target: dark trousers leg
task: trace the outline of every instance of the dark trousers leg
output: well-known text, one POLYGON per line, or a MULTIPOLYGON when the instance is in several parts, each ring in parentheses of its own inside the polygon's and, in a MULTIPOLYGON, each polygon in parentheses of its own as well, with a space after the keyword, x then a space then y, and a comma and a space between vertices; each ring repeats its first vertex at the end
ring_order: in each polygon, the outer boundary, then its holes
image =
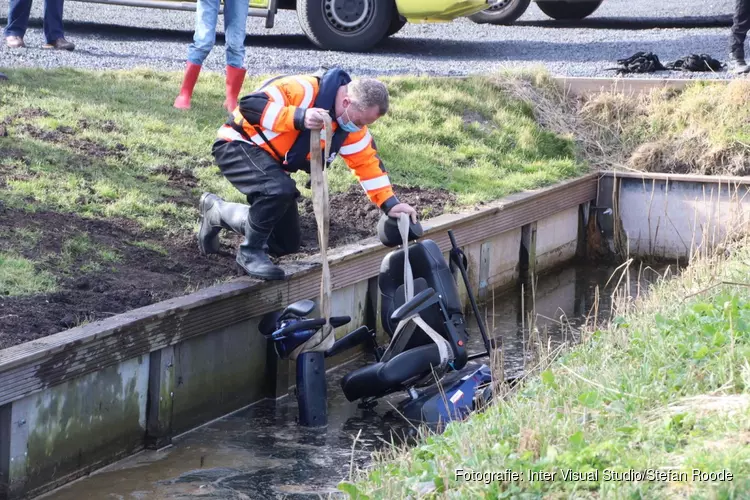
POLYGON ((232 185, 245 195, 250 205, 248 221, 251 230, 267 236, 274 232, 276 241, 287 243, 299 241, 299 225, 296 207, 296 200, 300 195, 295 182, 281 167, 275 159, 259 147, 241 141, 225 142, 219 141, 214 144, 213 154, 222 173, 232 185))
POLYGON ((298 252, 301 245, 301 233, 299 219, 298 205, 295 200, 287 210, 282 217, 277 223, 270 236, 268 241, 269 253, 277 256, 281 256, 298 252))
POLYGON ((63 8, 64 0, 45 0, 44 17, 44 32, 47 43, 52 43, 64 36, 63 27, 63 8))
POLYGON ((730 48, 732 54, 740 58, 744 58, 744 45, 748 31, 750 28, 750 0, 735 0, 735 9, 733 17, 733 24, 731 29, 730 48))

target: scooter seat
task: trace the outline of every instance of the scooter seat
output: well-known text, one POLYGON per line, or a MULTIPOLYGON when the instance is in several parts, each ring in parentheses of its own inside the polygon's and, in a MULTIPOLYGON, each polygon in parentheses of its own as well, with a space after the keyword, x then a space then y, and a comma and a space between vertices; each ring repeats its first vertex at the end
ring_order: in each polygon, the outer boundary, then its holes
POLYGON ((345 396, 350 402, 363 398, 373 397, 378 398, 396 391, 404 390, 408 387, 407 383, 411 383, 431 373, 432 367, 440 366, 440 355, 437 345, 433 343, 413 348, 398 354, 386 362, 378 362, 358 369, 344 376, 341 382, 341 386, 345 396))

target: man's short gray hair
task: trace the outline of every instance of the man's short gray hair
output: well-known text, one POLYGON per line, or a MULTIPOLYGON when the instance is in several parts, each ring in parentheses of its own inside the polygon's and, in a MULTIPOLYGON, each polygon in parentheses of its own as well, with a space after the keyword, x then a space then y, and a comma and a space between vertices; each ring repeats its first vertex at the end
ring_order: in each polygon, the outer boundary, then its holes
POLYGON ((360 109, 368 109, 374 106, 378 107, 380 116, 387 114, 389 107, 389 95, 385 84, 376 79, 365 78, 353 80, 348 86, 348 92, 354 104, 360 109))

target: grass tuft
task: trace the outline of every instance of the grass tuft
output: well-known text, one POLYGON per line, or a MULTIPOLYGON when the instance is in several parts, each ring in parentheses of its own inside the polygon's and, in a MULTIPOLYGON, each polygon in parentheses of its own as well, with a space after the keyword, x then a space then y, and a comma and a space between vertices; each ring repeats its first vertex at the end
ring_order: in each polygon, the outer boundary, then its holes
POLYGON ((40 293, 50 293, 56 291, 56 280, 52 275, 44 271, 38 271, 35 266, 34 262, 20 256, 9 253, 0 253, 0 296, 17 296, 30 295, 40 293))
POLYGON ((144 241, 128 241, 128 244, 154 252, 163 256, 168 256, 168 251, 164 247, 158 244, 150 242, 144 241))

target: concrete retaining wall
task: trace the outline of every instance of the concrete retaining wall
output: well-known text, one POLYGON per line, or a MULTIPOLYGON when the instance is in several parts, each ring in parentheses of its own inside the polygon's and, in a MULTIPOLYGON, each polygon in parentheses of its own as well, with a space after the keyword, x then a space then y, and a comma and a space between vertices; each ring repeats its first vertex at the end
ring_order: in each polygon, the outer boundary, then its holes
POLYGON ((536 222, 536 256, 535 269, 537 273, 554 268, 576 256, 579 234, 579 207, 572 207, 568 209, 536 222))
POLYGON ((697 253, 712 249, 723 243, 729 234, 747 233, 750 216, 750 184, 746 178, 694 176, 690 175, 671 176, 663 175, 642 175, 629 173, 603 179, 600 185, 600 208, 598 217, 604 228, 611 250, 638 258, 653 258, 675 260, 686 262, 697 253))
POLYGON ((146 428, 146 403, 149 375, 149 357, 140 356, 15 401, 12 405, 9 438, 9 492, 11 498, 44 486, 51 487, 63 484, 97 468, 140 449, 146 428))

